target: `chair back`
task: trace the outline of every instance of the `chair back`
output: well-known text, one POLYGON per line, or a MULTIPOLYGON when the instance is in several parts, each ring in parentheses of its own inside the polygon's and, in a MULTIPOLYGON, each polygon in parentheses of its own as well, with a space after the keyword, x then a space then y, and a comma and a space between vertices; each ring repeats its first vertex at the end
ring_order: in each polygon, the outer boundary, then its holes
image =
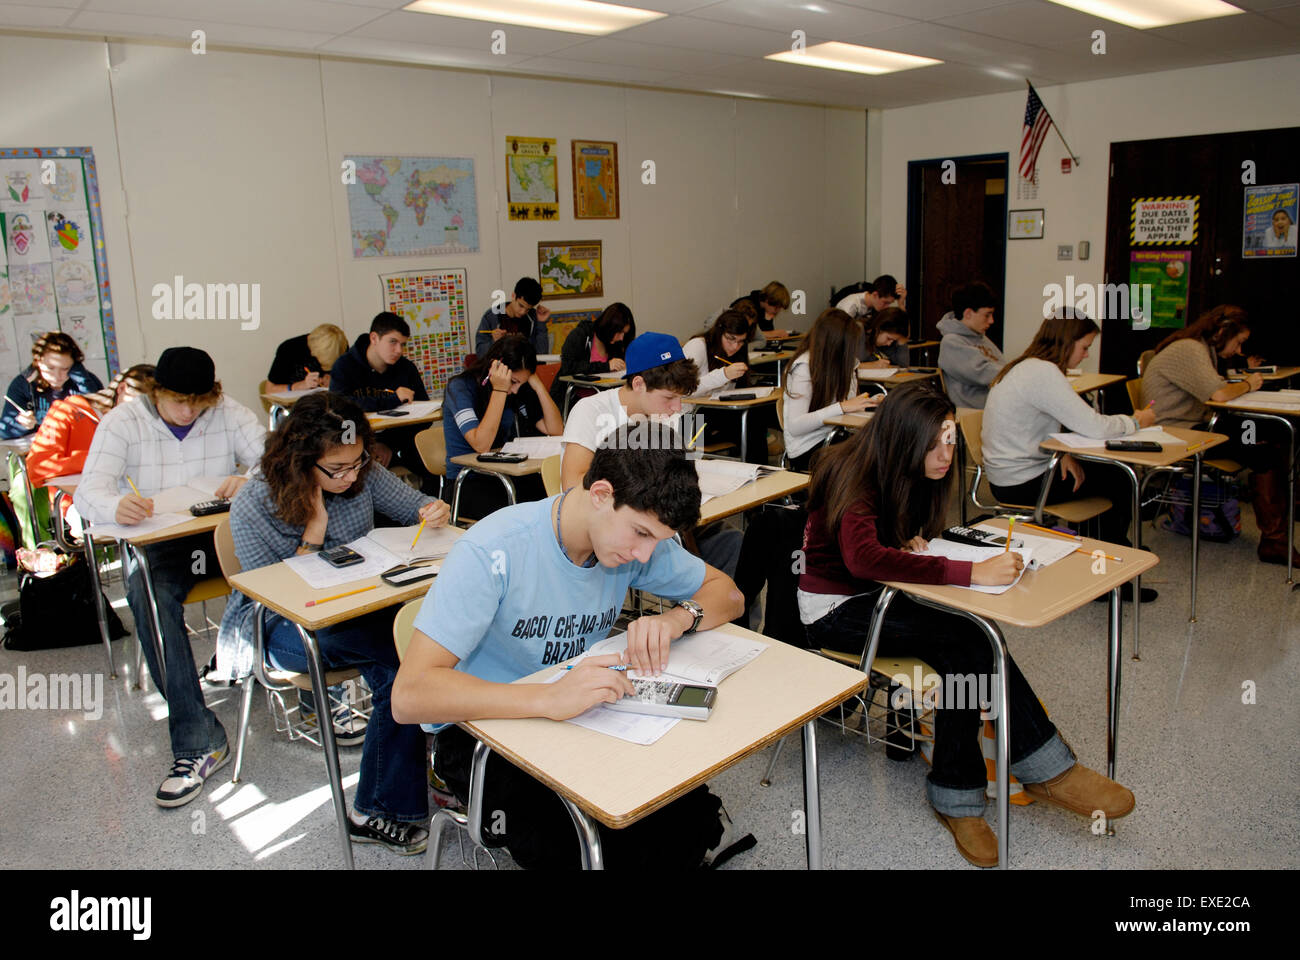
POLYGON ((1126 385, 1132 406, 1135 413, 1141 409, 1142 405, 1142 378, 1140 377, 1126 381, 1126 385))
POLYGON ((447 471, 447 463, 445 435, 440 422, 418 433, 415 438, 415 444, 426 470, 431 474, 437 476, 445 476, 447 471))
POLYGON ((960 408, 957 413, 959 426, 969 460, 970 465, 983 468, 982 450, 982 428, 983 410, 971 408, 960 408))
POLYGON ((270 381, 265 379, 259 383, 258 392, 265 412, 269 414, 272 409, 273 403, 264 397, 268 390, 270 381))
POLYGON ((394 639, 399 661, 403 659, 413 635, 415 620, 420 611, 424 598, 417 598, 406 603, 400 608, 394 621, 393 629, 394 639))
POLYGON ((541 466, 541 475, 547 497, 554 496, 562 492, 562 474, 561 470, 562 460, 562 455, 555 455, 543 459, 541 466))
POLYGON ((213 532, 215 549, 222 576, 228 581, 231 577, 240 573, 243 568, 236 555, 230 521, 229 513, 221 518, 220 522, 213 532))
POLYGON ((1155 352, 1152 348, 1142 352, 1139 357, 1137 363, 1137 371, 1140 377, 1149 363, 1155 352))

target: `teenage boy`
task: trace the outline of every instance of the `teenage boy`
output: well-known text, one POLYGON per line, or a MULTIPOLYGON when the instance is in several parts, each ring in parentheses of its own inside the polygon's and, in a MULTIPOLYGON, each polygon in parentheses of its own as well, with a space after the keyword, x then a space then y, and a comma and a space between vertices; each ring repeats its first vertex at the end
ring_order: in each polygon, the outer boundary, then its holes
MULTIPOLYGON (((410 336, 409 326, 403 318, 385 310, 374 317, 368 334, 360 335, 349 350, 336 360, 330 372, 329 390, 353 398, 365 411, 385 411, 412 401, 427 401, 429 397, 418 368, 403 353, 410 336)), ((425 426, 389 428, 383 432, 384 442, 375 444, 375 459, 387 468, 394 459, 421 478, 423 489, 427 492, 437 484, 425 467, 413 440, 425 426)))
MULTIPOLYGON (((106 412, 91 443, 73 502, 86 521, 134 526, 154 514, 153 495, 201 477, 224 477, 216 491, 217 497, 233 497, 247 477, 234 475, 238 464, 250 470, 261 459, 266 433, 259 416, 223 394, 208 353, 189 347, 174 347, 162 352, 146 395, 106 412)), ((184 599, 204 571, 215 573, 218 568, 211 533, 167 541, 143 548, 156 598, 166 669, 166 684, 161 683, 143 574, 132 551, 127 551, 128 601, 154 684, 167 700, 173 762, 154 799, 160 806, 176 808, 196 798, 206 778, 229 760, 226 731, 204 701, 184 620, 184 599)))
POLYGON ((563 433, 562 490, 579 485, 590 466, 593 456, 606 437, 632 418, 651 418, 670 422, 678 429, 683 397, 692 395, 698 387, 699 375, 696 364, 684 356, 677 338, 662 333, 646 332, 635 338, 625 351, 626 373, 625 385, 617 390, 600 391, 579 401, 571 410, 563 433))
MULTIPOLYGON (((549 499, 500 509, 474 525, 454 546, 424 602, 392 692, 393 715, 398 722, 439 724, 434 770, 461 799, 467 798, 472 739, 454 724, 474 719, 532 717, 564 720, 634 692, 624 673, 607 668, 621 663, 618 655, 587 658, 555 683, 512 684, 516 680, 582 652, 609 633, 630 586, 676 602, 666 613, 634 619, 627 630, 627 660, 633 668, 652 674, 663 671, 672 641, 687 633, 720 625, 740 614, 743 599, 730 579, 681 548, 672 535, 692 528, 699 519, 700 493, 694 465, 684 458, 679 436, 665 426, 657 444, 631 443, 627 427, 615 432, 595 455, 581 485, 549 499)), ((523 867, 577 867, 578 850, 569 813, 555 793, 496 754, 488 760, 484 783, 485 809, 498 814, 505 834, 484 834, 483 842, 506 847, 523 867)), ((598 825, 607 865, 617 868, 691 868, 725 846, 728 821, 719 801, 702 786, 632 826, 615 832, 598 825)))
POLYGON ((760 290, 752 290, 746 298, 753 303, 757 313, 759 329, 770 333, 783 334, 788 331, 774 329, 775 319, 784 310, 790 308, 791 298, 788 290, 781 282, 771 281, 760 290))
POLYGON ((953 294, 952 310, 941 319, 937 328, 942 337, 939 355, 939 365, 944 374, 947 392, 957 407, 981 409, 985 407, 990 385, 1004 365, 1003 352, 985 335, 994 323, 997 302, 991 288, 980 281, 959 287, 953 294))
POLYGON ((478 356, 483 357, 495 341, 510 333, 517 333, 527 338, 538 355, 550 353, 550 338, 547 322, 552 312, 541 303, 542 290, 538 281, 530 277, 523 277, 515 285, 512 297, 500 312, 491 307, 482 315, 475 339, 475 351, 478 356))
POLYGON ((853 317, 868 320, 876 313, 890 306, 896 306, 905 310, 906 288, 891 275, 881 275, 862 292, 853 293, 843 297, 834 306, 853 317))

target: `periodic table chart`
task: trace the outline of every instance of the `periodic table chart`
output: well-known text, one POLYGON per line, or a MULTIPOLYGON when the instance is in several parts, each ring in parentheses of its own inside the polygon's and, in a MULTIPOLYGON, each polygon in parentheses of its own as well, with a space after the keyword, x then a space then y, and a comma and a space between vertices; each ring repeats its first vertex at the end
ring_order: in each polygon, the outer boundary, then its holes
POLYGON ((380 275, 385 309, 404 317, 411 329, 411 337, 406 347, 406 355, 420 370, 424 384, 431 398, 441 398, 449 380, 464 369, 464 358, 471 352, 467 311, 467 272, 463 269, 443 269, 380 275))

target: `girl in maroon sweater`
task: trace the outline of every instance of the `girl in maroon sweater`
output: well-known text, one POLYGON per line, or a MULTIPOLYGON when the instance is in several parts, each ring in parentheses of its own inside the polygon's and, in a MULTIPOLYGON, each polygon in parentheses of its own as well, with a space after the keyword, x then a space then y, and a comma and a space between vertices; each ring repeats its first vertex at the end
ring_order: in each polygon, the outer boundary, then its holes
MULTIPOLYGON (((868 426, 849 441, 826 451, 813 472, 804 548, 807 571, 800 576, 798 599, 810 646, 859 652, 865 649, 873 610, 883 580, 936 584, 1007 584, 1019 574, 1023 560, 1012 551, 978 563, 915 555, 943 528, 956 432, 954 404, 926 381, 891 391, 868 426)), ((1112 819, 1133 810, 1134 797, 1126 788, 1077 763, 1015 663, 1007 657, 1011 771, 1032 798, 1051 802, 1089 818, 1099 809, 1112 819)), ((978 704, 943 703, 941 698, 935 713, 935 746, 926 791, 938 819, 952 832, 960 854, 976 866, 996 866, 998 842, 983 815, 987 775, 979 739, 982 723, 978 704)), ((992 691, 993 655, 982 631, 966 618, 922 605, 900 592, 885 614, 877 655, 920 657, 944 679, 940 692, 970 690, 961 676, 988 678, 976 686, 981 691, 992 691)))

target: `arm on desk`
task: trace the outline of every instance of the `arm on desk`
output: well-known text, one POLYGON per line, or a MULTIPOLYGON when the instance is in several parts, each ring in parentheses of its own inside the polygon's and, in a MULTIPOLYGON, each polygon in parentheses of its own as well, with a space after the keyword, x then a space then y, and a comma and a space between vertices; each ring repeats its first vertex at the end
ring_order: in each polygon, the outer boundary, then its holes
MULTIPOLYGON (((684 608, 675 606, 661 614, 640 617, 629 624, 627 634, 627 648, 628 660, 639 671, 657 674, 665 668, 669 657, 671 641, 680 638, 691 626, 695 618, 684 608)), ((703 582, 690 599, 701 606, 704 615, 697 630, 707 630, 733 620, 745 611, 744 598, 732 579, 723 572, 706 564, 703 582)))

